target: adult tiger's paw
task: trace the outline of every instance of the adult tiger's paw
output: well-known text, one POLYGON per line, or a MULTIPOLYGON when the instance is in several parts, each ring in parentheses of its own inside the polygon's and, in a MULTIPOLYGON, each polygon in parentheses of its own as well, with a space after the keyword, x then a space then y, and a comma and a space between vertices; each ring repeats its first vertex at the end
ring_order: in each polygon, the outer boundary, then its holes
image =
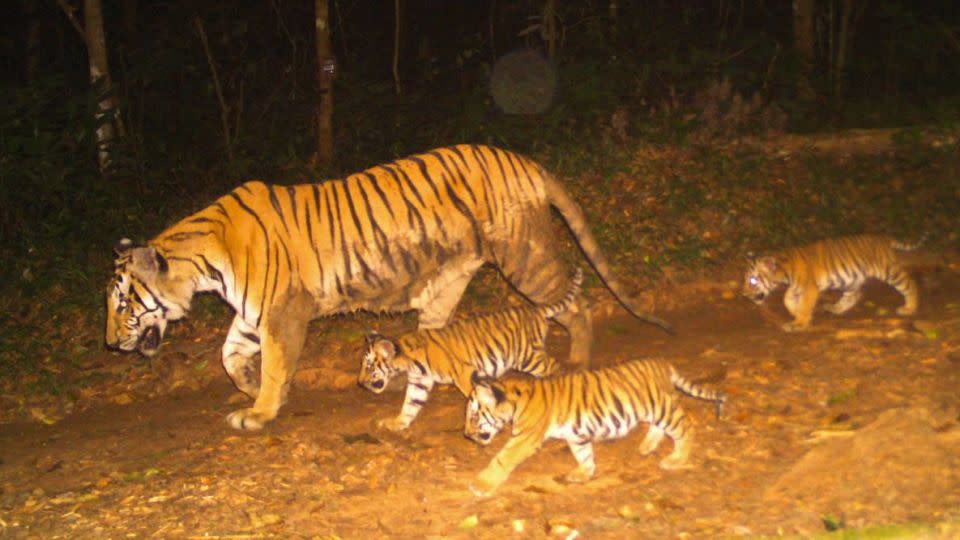
POLYGON ((408 424, 395 417, 387 419, 382 419, 377 421, 377 427, 388 430, 394 432, 398 432, 407 429, 408 424))
POLYGON ((254 431, 260 430, 276 416, 269 415, 252 408, 245 408, 230 413, 226 418, 228 424, 235 429, 239 430, 254 431))
POLYGON ((496 474, 492 473, 488 470, 484 470, 479 474, 469 486, 472 493, 478 497, 490 497, 502 482, 496 480, 496 474))
POLYGON ((492 496, 492 495, 496 488, 485 485, 482 481, 476 480, 469 485, 470 490, 474 496, 484 498, 492 496))

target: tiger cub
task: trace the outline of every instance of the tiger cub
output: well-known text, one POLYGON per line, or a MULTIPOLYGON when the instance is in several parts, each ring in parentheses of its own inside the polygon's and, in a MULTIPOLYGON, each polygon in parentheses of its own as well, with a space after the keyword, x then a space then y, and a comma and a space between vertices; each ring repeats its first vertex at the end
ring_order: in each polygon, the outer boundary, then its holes
POLYGON ((895 311, 902 316, 912 315, 918 307, 918 286, 903 267, 900 252, 916 250, 922 242, 909 243, 896 240, 888 236, 874 235, 858 235, 822 240, 805 246, 790 248, 775 254, 750 259, 744 280, 742 294, 758 304, 762 303, 770 293, 783 283, 788 286, 784 296, 784 304, 795 319, 781 326, 786 332, 800 330, 809 326, 819 294, 826 290, 837 290, 843 293, 839 300, 824 308, 829 312, 839 315, 854 307, 862 295, 862 287, 869 277, 881 280, 893 287, 904 297, 906 303, 895 311))
POLYGON ((466 396, 470 394, 475 374, 488 378, 497 378, 512 368, 539 377, 554 373, 558 367, 556 361, 544 349, 550 319, 571 309, 579 294, 583 276, 582 269, 577 269, 570 288, 561 301, 551 305, 518 307, 455 321, 444 328, 420 330, 408 333, 397 339, 391 339, 375 333, 367 336, 367 343, 358 380, 359 384, 376 393, 382 393, 392 378, 400 372, 407 372, 407 385, 405 399, 399 415, 393 418, 379 420, 378 427, 400 432, 408 427, 425 403, 434 384, 453 384, 466 396))
POLYGON ((639 448, 644 456, 655 450, 666 433, 674 440, 673 452, 659 463, 662 469, 686 468, 693 439, 693 427, 679 405, 675 389, 694 397, 716 402, 718 419, 726 396, 721 392, 704 388, 685 379, 668 362, 661 360, 641 360, 603 369, 577 372, 543 379, 511 377, 498 381, 477 381, 470 396, 466 412, 465 436, 485 446, 508 424, 512 424, 511 437, 470 487, 477 496, 490 495, 519 464, 534 454, 546 439, 563 439, 567 442, 579 466, 565 476, 568 482, 583 482, 593 477, 596 468, 591 442, 624 437, 641 422, 650 423, 649 430, 639 448))

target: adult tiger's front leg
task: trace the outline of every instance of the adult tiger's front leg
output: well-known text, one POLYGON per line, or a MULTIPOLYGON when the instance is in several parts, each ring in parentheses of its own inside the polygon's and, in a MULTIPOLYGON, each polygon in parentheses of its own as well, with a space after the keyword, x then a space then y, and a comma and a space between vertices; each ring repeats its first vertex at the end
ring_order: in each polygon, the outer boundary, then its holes
POLYGON ((261 385, 254 406, 232 412, 227 417, 227 421, 233 428, 253 431, 262 429, 267 423, 275 418, 280 408, 286 401, 288 391, 305 341, 307 324, 309 320, 311 305, 305 297, 288 303, 281 303, 279 307, 271 310, 270 316, 261 325, 261 385))
POLYGON ((256 328, 246 323, 241 316, 237 315, 234 319, 229 331, 222 349, 222 363, 227 373, 239 390, 254 399, 258 398, 260 383, 256 370, 255 356, 260 353, 260 340, 259 333, 256 328))

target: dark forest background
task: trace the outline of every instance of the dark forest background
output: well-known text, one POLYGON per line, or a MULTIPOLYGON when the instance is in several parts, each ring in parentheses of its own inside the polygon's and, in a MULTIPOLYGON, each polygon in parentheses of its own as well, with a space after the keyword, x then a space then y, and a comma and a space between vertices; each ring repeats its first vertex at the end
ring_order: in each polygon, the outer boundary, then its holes
MULTIPOLYGON (((800 0, 621 1, 483 0, 329 1, 330 41, 336 63, 332 115, 334 150, 331 161, 317 155, 318 84, 313 0, 195 1, 106 0, 101 7, 112 85, 91 84, 86 45, 68 13, 83 21, 83 6, 92 0, 19 0, 0 3, 0 280, 8 323, 41 317, 30 299, 38 297, 89 313, 102 302, 100 289, 109 272, 113 243, 124 235, 140 242, 248 178, 284 183, 317 181, 434 147, 462 142, 487 143, 531 154, 568 178, 584 173, 601 185, 633 149, 649 145, 704 146, 750 136, 888 126, 956 126, 960 109, 960 4, 954 1, 800 0), (112 160, 105 169, 98 164, 96 129, 118 117, 125 129, 106 143, 112 160), (795 5, 811 6, 810 58, 798 53, 795 5), (96 105, 112 97, 107 116, 95 116, 96 105), (394 47, 398 5, 401 34, 394 47), (497 100, 490 89, 502 83, 497 100)), ((732 173, 757 161, 723 158, 703 166, 732 173)), ((598 222, 599 235, 615 248, 637 244, 637 238, 615 238, 598 222)), ((571 189, 612 198, 618 188, 614 184, 571 189)), ((714 195, 676 195, 676 208, 714 195)), ((21 340, 7 343, 19 355, 21 340)), ((676 181, 663 191, 679 193, 676 181)))

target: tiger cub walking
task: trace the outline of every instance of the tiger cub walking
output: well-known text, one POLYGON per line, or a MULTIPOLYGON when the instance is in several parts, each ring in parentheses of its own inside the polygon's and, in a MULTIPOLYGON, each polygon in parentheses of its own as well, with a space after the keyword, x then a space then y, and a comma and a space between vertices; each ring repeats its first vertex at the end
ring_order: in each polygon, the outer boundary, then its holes
POLYGON ((726 398, 721 392, 704 388, 681 377, 670 363, 662 360, 641 360, 599 370, 584 371, 543 379, 512 377, 498 381, 477 381, 470 396, 466 412, 465 436, 485 446, 508 424, 512 425, 511 438, 470 486, 475 495, 486 496, 493 492, 519 464, 534 454, 546 439, 561 439, 567 442, 579 466, 565 476, 569 482, 583 482, 593 477, 596 470, 591 442, 623 437, 643 421, 651 426, 639 448, 644 456, 654 451, 666 434, 674 440, 674 451, 659 463, 662 469, 686 468, 693 440, 693 427, 679 405, 675 389, 694 397, 716 402, 718 418, 726 398))
POLYGON ((918 286, 902 265, 900 252, 911 251, 920 246, 921 242, 909 243, 896 240, 888 236, 874 235, 859 235, 822 240, 805 246, 790 248, 775 254, 751 259, 745 275, 742 294, 758 304, 762 303, 770 293, 784 283, 788 286, 784 296, 784 305, 795 318, 781 327, 787 332, 808 328, 820 291, 837 290, 843 293, 838 301, 825 307, 827 311, 839 315, 854 307, 862 296, 862 287, 869 277, 883 281, 896 289, 905 299, 905 304, 896 310, 897 314, 904 316, 912 315, 918 307, 918 286))
POLYGON ((542 306, 522 306, 456 321, 441 329, 416 330, 395 340, 376 334, 368 335, 358 383, 376 393, 382 393, 395 374, 407 372, 407 385, 405 399, 399 415, 394 418, 379 420, 378 426, 394 431, 404 430, 409 426, 425 403, 434 384, 453 384, 466 396, 470 394, 475 375, 486 378, 497 378, 512 368, 539 377, 553 373, 558 367, 556 361, 544 349, 550 319, 569 310, 578 297, 583 277, 582 270, 578 268, 573 278, 571 288, 559 303, 542 306))

